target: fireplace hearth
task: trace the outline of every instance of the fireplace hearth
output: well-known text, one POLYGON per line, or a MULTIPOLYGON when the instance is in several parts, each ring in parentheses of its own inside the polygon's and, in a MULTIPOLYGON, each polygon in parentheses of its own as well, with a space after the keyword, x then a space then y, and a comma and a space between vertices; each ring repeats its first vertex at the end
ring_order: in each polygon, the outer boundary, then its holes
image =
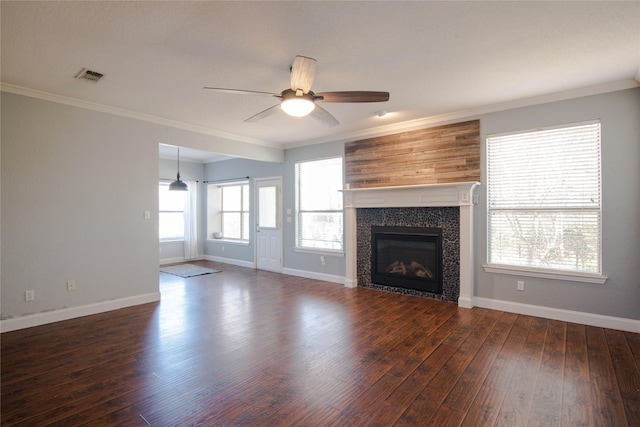
POLYGON ((442 294, 442 233, 441 228, 372 226, 371 231, 371 283, 376 284, 438 294, 442 294))

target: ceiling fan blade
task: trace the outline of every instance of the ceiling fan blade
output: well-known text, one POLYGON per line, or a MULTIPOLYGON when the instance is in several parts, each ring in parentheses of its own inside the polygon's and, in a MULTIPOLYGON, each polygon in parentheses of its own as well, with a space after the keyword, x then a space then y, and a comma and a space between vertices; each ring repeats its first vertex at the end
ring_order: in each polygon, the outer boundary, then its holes
POLYGON ((254 115, 243 121, 246 122, 254 122, 262 119, 272 115, 277 112, 280 108, 280 104, 277 104, 273 106, 254 115))
POLYGON ((315 59, 302 56, 296 56, 291 69, 291 90, 295 91, 302 90, 304 94, 308 93, 310 90, 314 79, 315 73, 316 60, 315 59))
POLYGON ((363 91, 342 91, 338 92, 331 92, 315 93, 316 97, 322 97, 324 102, 360 103, 365 102, 384 102, 389 100, 389 92, 363 91))
POLYGON ((316 104, 314 110, 308 115, 316 119, 329 126, 334 126, 339 125, 338 120, 326 110, 320 106, 316 104))
POLYGON ((212 90, 219 92, 235 94, 251 94, 266 95, 278 97, 280 96, 280 94, 258 91, 247 90, 235 89, 224 88, 210 87, 203 87, 203 89, 212 90))

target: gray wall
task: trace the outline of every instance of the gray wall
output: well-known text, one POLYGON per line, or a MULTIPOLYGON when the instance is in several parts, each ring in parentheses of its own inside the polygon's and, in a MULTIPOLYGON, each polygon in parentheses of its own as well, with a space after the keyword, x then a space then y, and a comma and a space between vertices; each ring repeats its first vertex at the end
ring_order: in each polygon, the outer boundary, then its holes
MULTIPOLYGON (((67 313, 87 312, 84 308, 120 300, 141 301, 140 296, 157 295, 159 254, 158 231, 158 179, 167 172, 169 179, 176 175, 170 162, 158 161, 158 143, 167 143, 214 152, 269 161, 283 161, 283 149, 255 146, 124 117, 10 93, 1 92, 1 142, 0 189, 2 252, 1 261, 0 318, 7 319, 42 313, 49 320, 50 314, 63 309, 78 309, 67 313), (67 280, 76 280, 77 291, 66 292, 67 280), (25 290, 35 290, 35 301, 25 302, 25 290), (144 211, 150 211, 150 219, 144 220, 144 211)), ((204 165, 180 163, 184 179, 203 178, 204 165)))
POLYGON ((121 117, 2 92, 1 150, 2 260, 1 317, 7 318, 158 292, 157 213, 158 143, 161 127, 121 117), (35 301, 26 302, 24 296, 26 290, 35 290, 35 301), (77 289, 71 293, 66 290, 67 280, 76 280, 77 289), (144 220, 144 210, 150 210, 151 219, 144 220))
POLYGON ((522 130, 595 119, 601 119, 602 128, 602 182, 603 216, 602 232, 603 240, 602 256, 603 274, 610 277, 604 285, 486 273, 481 266, 487 259, 486 193, 484 185, 478 190, 481 202, 476 211, 475 221, 476 253, 476 277, 475 296, 527 304, 640 320, 640 88, 512 110, 480 116, 481 124, 482 182, 486 183, 486 138, 489 134, 522 130), (525 292, 516 291, 516 280, 525 280, 525 292))

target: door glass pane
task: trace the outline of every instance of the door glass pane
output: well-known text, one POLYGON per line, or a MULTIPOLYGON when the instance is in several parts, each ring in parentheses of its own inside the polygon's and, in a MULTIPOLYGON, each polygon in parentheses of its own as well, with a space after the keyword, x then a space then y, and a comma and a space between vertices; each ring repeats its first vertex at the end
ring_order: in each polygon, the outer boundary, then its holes
POLYGON ((260 227, 277 228, 276 217, 276 203, 277 197, 276 186, 259 187, 259 221, 258 223, 260 227))

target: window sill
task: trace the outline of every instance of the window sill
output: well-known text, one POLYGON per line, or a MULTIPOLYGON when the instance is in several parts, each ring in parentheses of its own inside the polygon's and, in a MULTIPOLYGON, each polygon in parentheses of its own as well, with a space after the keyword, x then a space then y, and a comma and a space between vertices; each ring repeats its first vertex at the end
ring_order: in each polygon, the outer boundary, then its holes
POLYGON ((486 264, 482 266, 487 273, 505 274, 541 278, 557 280, 562 280, 579 282, 597 284, 604 284, 609 277, 597 274, 573 272, 565 272, 530 268, 492 264, 490 265, 486 264))
POLYGON ((208 239, 205 241, 209 242, 220 243, 229 244, 233 244, 243 246, 249 246, 250 242, 248 241, 229 240, 225 239, 208 239))
POLYGON ((339 250, 319 249, 305 248, 294 248, 294 252, 303 253, 307 253, 316 255, 335 256, 342 257, 344 256, 344 252, 339 250))
POLYGON ((160 240, 159 243, 162 244, 166 244, 183 243, 184 241, 184 239, 170 239, 166 240, 160 240))

